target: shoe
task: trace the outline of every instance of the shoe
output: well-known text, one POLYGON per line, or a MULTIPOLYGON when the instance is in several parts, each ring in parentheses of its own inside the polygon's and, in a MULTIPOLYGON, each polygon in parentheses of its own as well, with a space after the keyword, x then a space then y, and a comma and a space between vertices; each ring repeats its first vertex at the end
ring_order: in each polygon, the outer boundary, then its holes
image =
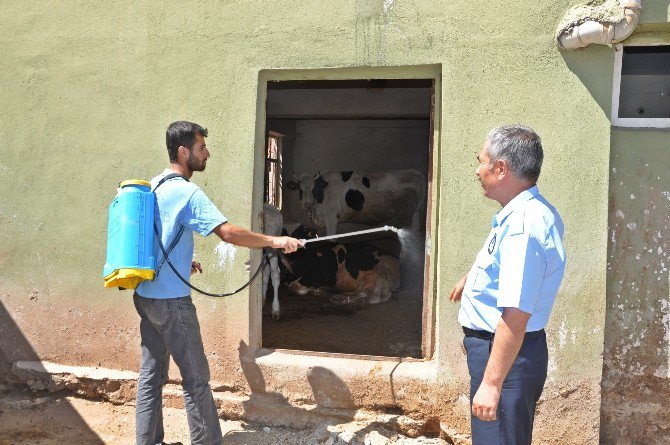
POLYGON ((182 442, 174 442, 170 443, 162 442, 161 445, 183 445, 182 442))

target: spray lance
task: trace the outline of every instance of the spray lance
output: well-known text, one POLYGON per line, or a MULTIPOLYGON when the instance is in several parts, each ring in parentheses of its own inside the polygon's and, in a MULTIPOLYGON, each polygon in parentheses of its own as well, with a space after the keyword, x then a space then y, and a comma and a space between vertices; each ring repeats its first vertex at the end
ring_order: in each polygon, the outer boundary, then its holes
MULTIPOLYGON (((104 288, 118 287, 120 289, 135 289, 139 283, 145 280, 153 280, 165 262, 180 280, 194 290, 204 295, 215 297, 226 297, 240 292, 251 284, 267 261, 267 253, 264 254, 258 267, 247 283, 235 291, 226 293, 213 293, 202 290, 190 284, 176 269, 168 256, 179 240, 183 231, 182 227, 166 250, 156 223, 154 210, 156 205, 155 190, 166 181, 177 177, 188 180, 177 173, 163 177, 152 191, 150 182, 142 180, 128 180, 120 183, 119 192, 110 206, 109 211, 106 264, 103 269, 104 288), (162 254, 162 260, 157 264, 154 255, 154 238, 162 254)), ((398 234, 398 229, 392 226, 386 226, 379 228, 366 230, 305 240, 301 240, 304 244, 383 231, 392 231, 398 234)))
POLYGON ((399 233, 399 229, 393 226, 384 225, 386 226, 376 228, 363 230, 341 234, 327 236, 310 239, 301 239, 300 241, 304 244, 322 241, 326 241, 335 239, 348 237, 371 233, 381 232, 386 231, 392 231, 397 234, 399 233))

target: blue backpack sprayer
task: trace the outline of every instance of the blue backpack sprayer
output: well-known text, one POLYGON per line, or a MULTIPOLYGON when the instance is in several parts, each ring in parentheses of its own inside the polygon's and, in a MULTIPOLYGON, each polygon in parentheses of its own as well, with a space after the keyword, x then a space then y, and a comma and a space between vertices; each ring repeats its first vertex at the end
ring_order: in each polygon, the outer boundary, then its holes
POLYGON ((176 173, 163 177, 152 191, 150 182, 142 180, 128 180, 120 183, 120 191, 109 208, 107 251, 106 263, 103 269, 104 288, 118 287, 120 289, 135 289, 139 283, 145 280, 153 280, 162 266, 166 262, 178 278, 191 288, 202 294, 214 297, 224 297, 238 293, 248 286, 259 273, 267 259, 267 254, 264 254, 258 268, 248 282, 238 289, 232 292, 216 294, 204 291, 190 284, 176 269, 169 258, 169 254, 177 244, 183 232, 183 226, 178 232, 166 251, 162 243, 160 233, 155 222, 155 210, 156 203, 155 190, 166 181, 175 178, 187 179, 176 173), (154 255, 154 238, 162 254, 162 260, 157 264, 154 255))
MULTIPOLYGON (((145 280, 153 280, 162 266, 166 262, 179 279, 191 288, 204 295, 215 297, 224 297, 238 293, 248 286, 257 276, 267 260, 267 253, 264 254, 258 268, 248 282, 235 291, 220 294, 203 291, 192 285, 178 272, 169 259, 169 254, 177 244, 183 232, 182 226, 166 251, 162 243, 160 234, 155 219, 155 209, 156 203, 155 190, 166 181, 175 178, 187 179, 177 173, 168 175, 161 179, 152 191, 150 182, 142 180, 127 180, 120 183, 120 191, 111 204, 109 210, 106 264, 103 269, 104 288, 118 287, 120 289, 135 289, 139 283, 145 280), (154 255, 154 239, 156 240, 163 259, 157 264, 154 255)), ((391 226, 311 239, 301 240, 305 245, 310 242, 322 241, 380 231, 393 231, 398 234, 398 229, 391 226)))

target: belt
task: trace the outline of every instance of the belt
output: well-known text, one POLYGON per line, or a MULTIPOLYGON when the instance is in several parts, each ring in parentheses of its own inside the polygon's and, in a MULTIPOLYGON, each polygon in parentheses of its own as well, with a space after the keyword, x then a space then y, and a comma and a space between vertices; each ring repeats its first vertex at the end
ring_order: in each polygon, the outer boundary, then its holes
MULTIPOLYGON (((466 337, 473 337, 478 338, 484 340, 494 340, 495 333, 483 330, 479 330, 471 329, 466 327, 462 327, 464 333, 466 337)), ((528 339, 532 339, 544 334, 544 329, 539 330, 531 332, 525 332, 524 340, 528 339)))

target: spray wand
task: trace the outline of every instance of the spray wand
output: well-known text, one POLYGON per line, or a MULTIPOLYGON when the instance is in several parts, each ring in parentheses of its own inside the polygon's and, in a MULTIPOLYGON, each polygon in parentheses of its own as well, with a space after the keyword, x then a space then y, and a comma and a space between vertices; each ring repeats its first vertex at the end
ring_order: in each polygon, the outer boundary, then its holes
POLYGON ((384 225, 386 226, 376 228, 363 230, 341 234, 339 234, 321 237, 309 239, 301 239, 300 241, 305 245, 312 242, 325 241, 335 239, 348 237, 371 233, 386 231, 392 231, 397 234, 399 233, 399 229, 393 226, 384 225))

